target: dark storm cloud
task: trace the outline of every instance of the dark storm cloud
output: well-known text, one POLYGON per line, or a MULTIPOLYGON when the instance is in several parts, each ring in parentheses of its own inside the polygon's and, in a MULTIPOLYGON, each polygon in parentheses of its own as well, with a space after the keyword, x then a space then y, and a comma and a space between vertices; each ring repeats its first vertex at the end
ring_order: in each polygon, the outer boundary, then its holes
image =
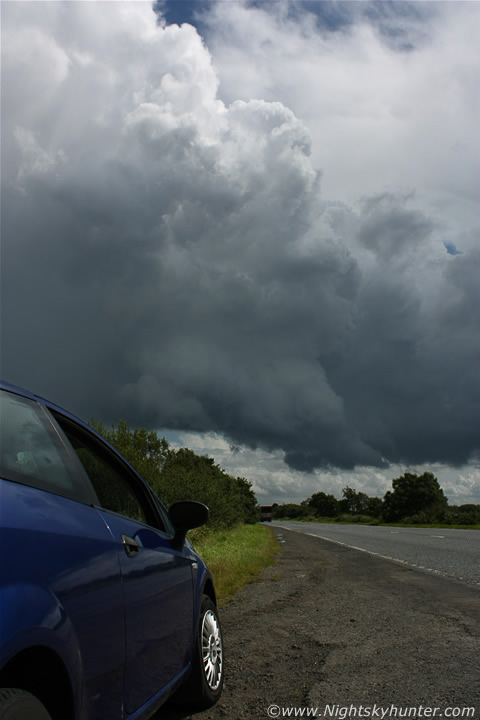
MULTIPOLYGON (((16 96, 19 65, 12 50, 3 87, 13 110, 7 119, 4 142, 10 152, 2 186, 2 376, 52 398, 85 417, 175 429, 224 432, 233 443, 285 451, 287 463, 298 469, 431 461, 463 463, 478 446, 478 288, 479 252, 452 257, 436 250, 442 243, 439 224, 417 207, 415 196, 386 193, 365 199, 359 210, 320 201, 319 175, 311 166, 309 133, 282 103, 237 102, 226 108, 216 97, 217 83, 207 51, 192 28, 149 27, 142 14, 135 33, 128 18, 106 34, 136 47, 147 43, 151 56, 143 55, 123 74, 104 66, 101 31, 94 39, 78 35, 73 48, 68 38, 76 14, 85 12, 79 3, 59 31, 55 44, 46 32, 36 48, 45 65, 59 67, 43 107, 16 96), (75 97, 75 113, 65 99, 75 97)), ((8 18, 11 37, 29 21, 16 8, 8 18)))

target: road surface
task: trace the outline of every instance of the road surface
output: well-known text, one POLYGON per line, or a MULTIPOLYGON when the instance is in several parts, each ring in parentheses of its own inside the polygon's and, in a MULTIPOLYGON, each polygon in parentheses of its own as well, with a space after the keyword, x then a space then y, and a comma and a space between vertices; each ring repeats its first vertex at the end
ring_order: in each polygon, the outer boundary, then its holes
POLYGON ((410 567, 424 570, 470 584, 480 586, 480 530, 472 530, 415 528, 408 528, 338 524, 334 523, 310 523, 277 521, 274 525, 312 535, 378 556, 390 560, 394 560, 410 567))

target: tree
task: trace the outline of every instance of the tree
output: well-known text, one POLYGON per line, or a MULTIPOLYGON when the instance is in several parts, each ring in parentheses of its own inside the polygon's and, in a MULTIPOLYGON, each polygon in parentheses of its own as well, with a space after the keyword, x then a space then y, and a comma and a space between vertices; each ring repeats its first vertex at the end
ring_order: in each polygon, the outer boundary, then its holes
POLYGON ((351 514, 368 514, 369 497, 365 493, 356 491, 348 486, 342 490, 343 498, 340 502, 340 508, 345 512, 351 514))
POLYGON ((159 438, 155 431, 142 428, 131 429, 125 420, 120 420, 118 426, 108 429, 101 423, 91 420, 90 425, 121 453, 126 460, 132 465, 143 478, 152 485, 158 481, 159 476, 170 453, 169 444, 165 438, 159 438))
POLYGON ((447 500, 440 486, 437 478, 430 472, 424 472, 421 476, 408 472, 393 480, 392 485, 393 491, 388 491, 384 498, 383 518, 388 522, 394 522, 423 513, 426 520, 432 521, 440 519, 447 509, 447 500))
POLYGON ((376 497, 369 497, 367 505, 367 515, 368 515, 374 518, 380 518, 383 513, 383 499, 376 497))
POLYGON ((322 492, 316 492, 306 502, 307 505, 317 517, 335 517, 340 513, 339 502, 333 495, 322 492))
POLYGON ((126 421, 121 420, 118 426, 108 430, 101 424, 91 420, 91 426, 116 448, 151 486, 167 507, 180 500, 195 500, 205 503, 210 509, 208 526, 216 528, 227 528, 240 523, 255 523, 257 519, 257 500, 251 485, 245 478, 230 476, 209 457, 196 455, 192 450, 185 448, 172 450, 165 438, 159 438, 155 431, 149 431, 143 428, 131 429, 126 421))

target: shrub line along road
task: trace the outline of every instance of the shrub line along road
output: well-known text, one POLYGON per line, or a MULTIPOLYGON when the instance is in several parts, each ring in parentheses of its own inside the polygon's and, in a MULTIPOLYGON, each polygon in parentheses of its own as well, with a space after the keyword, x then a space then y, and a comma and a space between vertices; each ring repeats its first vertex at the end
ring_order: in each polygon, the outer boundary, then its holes
POLYGON ((232 603, 222 611, 226 664, 225 688, 221 699, 213 709, 195 715, 169 706, 158 713, 155 720, 252 720, 271 717, 298 717, 301 708, 317 710, 316 717, 346 720, 368 717, 359 714, 359 708, 395 709, 384 717, 447 717, 447 710, 454 707, 457 714, 451 716, 480 720, 480 586, 429 573, 333 542, 275 526, 270 529, 279 537, 280 549, 275 565, 262 573, 258 581, 243 588, 232 603), (432 708, 432 714, 413 714, 409 709, 432 708), (270 706, 281 708, 277 715, 267 713, 270 706))
POLYGON ((408 528, 376 526, 349 525, 329 523, 311 523, 278 521, 274 525, 309 534, 390 560, 475 585, 480 585, 480 531, 449 528, 408 528))

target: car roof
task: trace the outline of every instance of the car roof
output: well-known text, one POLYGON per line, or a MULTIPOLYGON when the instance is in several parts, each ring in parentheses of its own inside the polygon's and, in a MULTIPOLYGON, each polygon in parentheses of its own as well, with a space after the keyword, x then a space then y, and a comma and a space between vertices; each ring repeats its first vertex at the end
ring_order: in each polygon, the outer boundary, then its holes
POLYGON ((75 422, 88 427, 88 425, 82 420, 60 406, 39 395, 21 387, 2 380, 0 380, 0 388, 33 400, 55 411, 59 412, 75 421, 75 422))
POLYGON ((7 390, 26 397, 44 402, 44 399, 23 388, 2 380, 0 380, 0 388, 7 390))

